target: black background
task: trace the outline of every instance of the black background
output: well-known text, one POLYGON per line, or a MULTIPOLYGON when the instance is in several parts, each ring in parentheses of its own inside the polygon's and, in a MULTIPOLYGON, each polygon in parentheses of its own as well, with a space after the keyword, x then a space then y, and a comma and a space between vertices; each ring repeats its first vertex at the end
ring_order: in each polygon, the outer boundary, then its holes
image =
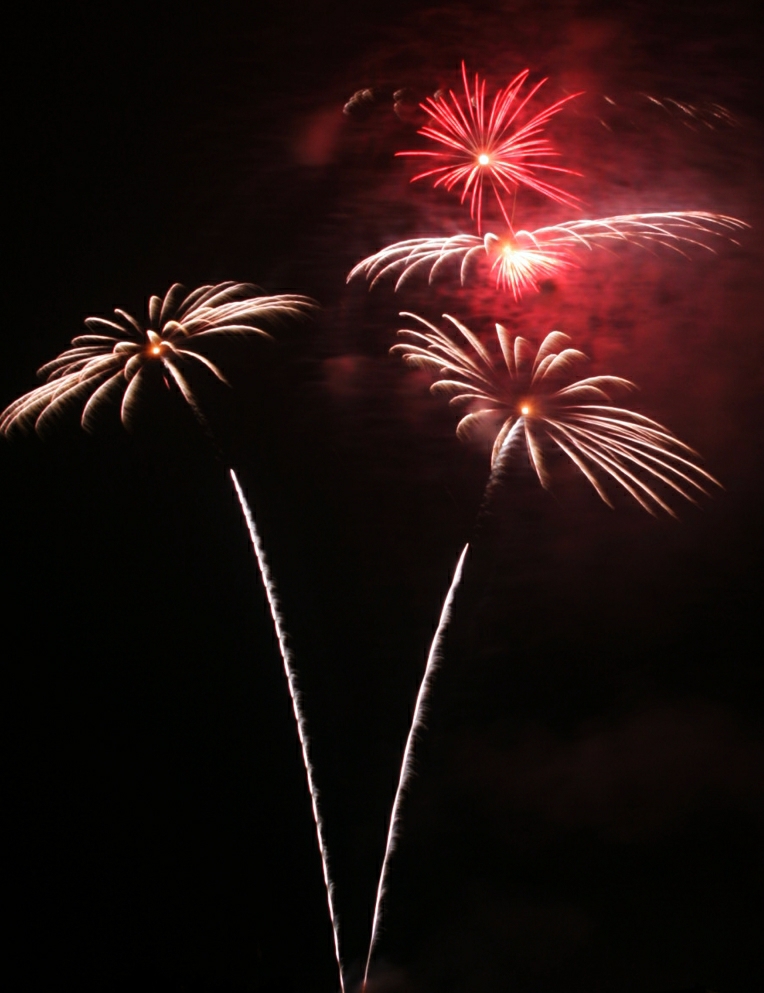
MULTIPOLYGON (((212 445, 175 394, 159 391, 129 435, 114 416, 91 438, 70 417, 46 438, 16 437, 3 444, 4 621, 9 903, 14 924, 7 967, 12 989, 329 990, 337 986, 315 841, 283 676, 261 587, 226 468, 235 464, 251 498, 274 572, 299 668, 332 857, 349 986, 358 980, 402 741, 439 606, 463 541, 475 538, 408 804, 373 981, 377 990, 661 991, 701 985, 724 991, 756 989, 761 978, 762 806, 764 795, 761 659, 761 35, 742 4, 507 3, 417 4, 72 3, 54 12, 33 5, 6 26, 6 255, 2 403, 34 386, 33 370, 64 348, 86 317, 120 307, 141 316, 149 294, 228 278, 257 282, 267 293, 307 292, 324 306, 315 320, 282 328, 276 342, 220 341, 214 355, 235 389, 200 378, 199 396, 217 439, 212 445), (753 228, 716 253, 600 252, 519 306, 484 282, 460 288, 453 274, 399 291, 343 282, 354 262, 398 238, 472 230, 458 199, 409 181, 412 166, 393 153, 417 146, 415 100, 457 81, 460 59, 500 86, 528 64, 550 99, 584 89, 550 128, 590 216, 646 210, 709 209, 745 218, 753 228), (682 521, 650 518, 618 493, 612 512, 563 464, 550 494, 519 467, 473 531, 487 473, 487 451, 456 442, 453 413, 427 393, 427 379, 388 356, 402 308, 436 319, 448 310, 485 333, 497 319, 536 341, 556 326, 592 357, 592 368, 638 381, 633 407, 664 422, 700 451, 725 488, 700 507, 677 506, 682 521), (342 115, 343 104, 361 87, 375 87, 365 113, 342 115), (404 86, 413 94, 408 112, 396 117, 391 94, 404 86)), ((571 213, 526 193, 517 202, 531 228, 571 213)))

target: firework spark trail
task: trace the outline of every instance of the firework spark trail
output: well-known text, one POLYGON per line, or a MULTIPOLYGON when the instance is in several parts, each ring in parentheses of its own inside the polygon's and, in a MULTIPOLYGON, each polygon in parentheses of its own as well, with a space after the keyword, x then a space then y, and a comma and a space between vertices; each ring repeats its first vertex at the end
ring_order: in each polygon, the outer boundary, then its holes
POLYGON ((512 226, 501 194, 512 194, 522 185, 554 200, 572 207, 577 206, 578 198, 538 177, 535 172, 542 170, 573 175, 580 175, 563 167, 527 160, 554 157, 558 155, 549 141, 541 135, 546 124, 567 102, 582 94, 572 94, 543 109, 520 127, 515 122, 546 81, 542 80, 518 101, 518 95, 528 78, 529 70, 523 70, 503 89, 497 90, 489 112, 486 107, 486 82, 475 75, 474 92, 470 91, 466 68, 463 61, 462 73, 465 101, 449 90, 451 104, 444 98, 429 98, 419 106, 430 116, 431 124, 422 128, 418 133, 445 147, 445 151, 404 151, 396 154, 402 156, 431 158, 445 163, 413 176, 412 181, 435 176, 434 186, 452 190, 455 185, 462 184, 461 203, 470 196, 470 216, 477 221, 478 234, 482 230, 483 186, 488 181, 507 225, 512 226))
POLYGON ((313 770, 309 755, 309 743, 293 659, 288 645, 281 615, 275 586, 266 559, 263 545, 256 527, 254 517, 235 472, 232 468, 230 474, 248 529, 266 594, 287 681, 302 754, 320 854, 328 907, 332 927, 335 956, 339 972, 340 990, 344 993, 344 976, 340 950, 339 927, 334 901, 334 885, 330 877, 328 852, 324 836, 323 822, 320 814, 317 788, 315 784, 313 770))
POLYGON ((432 681, 442 659, 441 645, 450 620, 454 598, 461 581, 465 559, 469 548, 467 543, 461 552, 452 581, 445 598, 436 630, 429 651, 424 674, 418 692, 412 721, 405 747, 396 791, 390 817, 385 851, 379 877, 374 909, 370 942, 365 966, 362 990, 366 988, 372 955, 378 938, 390 860, 396 846, 400 831, 399 826, 403 797, 414 770, 414 746, 425 719, 432 681))
POLYGON ((539 282, 575 265, 575 251, 583 249, 592 250, 618 242, 645 248, 660 246, 687 255, 686 249, 696 247, 715 252, 705 239, 724 238, 737 245, 733 234, 748 227, 747 223, 730 216, 699 211, 618 215, 592 220, 575 220, 530 231, 523 230, 501 237, 489 232, 483 237, 462 234, 441 238, 437 237, 412 239, 393 244, 359 262, 346 278, 364 276, 372 287, 385 276, 397 273, 396 290, 409 278, 422 270, 427 271, 430 283, 443 266, 460 261, 460 279, 463 284, 474 260, 485 260, 495 275, 498 288, 512 293, 519 300, 525 291, 538 290, 539 282))

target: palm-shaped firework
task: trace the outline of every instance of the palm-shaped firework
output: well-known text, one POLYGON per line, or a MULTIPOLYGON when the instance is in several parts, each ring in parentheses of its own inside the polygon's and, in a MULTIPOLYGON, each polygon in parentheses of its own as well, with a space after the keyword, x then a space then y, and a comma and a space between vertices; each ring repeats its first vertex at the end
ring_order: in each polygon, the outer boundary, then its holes
MULTIPOLYGON (((403 313, 417 322, 419 327, 398 331, 407 340, 390 349, 411 365, 428 369, 440 377, 430 386, 433 392, 449 395, 451 405, 469 408, 457 424, 457 435, 464 438, 489 423, 496 424, 489 485, 523 446, 542 487, 550 485, 545 456, 547 449, 555 446, 573 462, 606 504, 613 506, 605 485, 608 480, 625 491, 651 515, 663 511, 675 517, 664 490, 693 502, 719 482, 697 464, 697 454, 662 425, 640 414, 612 404, 611 393, 635 388, 629 381, 609 374, 575 379, 575 367, 587 358, 583 353, 568 346, 569 338, 560 332, 549 333, 536 351, 526 338, 511 335, 500 323, 495 326, 499 355, 494 355, 472 331, 450 315, 444 315, 459 335, 461 342, 418 315, 403 313)), ((390 820, 376 897, 364 982, 368 979, 370 962, 378 937, 390 859, 399 836, 402 800, 413 771, 414 744, 423 727, 432 682, 441 659, 441 646, 470 544, 463 547, 429 651, 405 748, 390 820)))
POLYGON ((115 320, 89 316, 84 322, 89 333, 74 338, 69 349, 37 371, 47 382, 14 401, 0 416, 0 431, 7 433, 18 427, 35 426, 40 432, 67 408, 84 403, 80 423, 87 430, 94 428, 97 411, 121 396, 121 420, 128 424, 140 391, 152 369, 161 368, 168 386, 172 381, 195 412, 200 413, 186 372, 196 363, 206 368, 219 380, 226 382, 224 375, 198 348, 201 339, 214 335, 235 334, 254 334, 270 338, 262 323, 304 314, 316 305, 308 298, 297 295, 259 296, 254 286, 233 282, 200 287, 186 296, 181 284, 174 284, 163 298, 151 296, 148 308, 148 327, 143 327, 131 314, 115 309, 115 320))
POLYGON ((413 177, 412 181, 435 176, 434 186, 443 186, 449 191, 461 184, 461 203, 470 198, 470 214, 481 231, 484 187, 489 184, 507 224, 511 224, 503 198, 515 192, 519 186, 526 186, 558 202, 574 207, 578 202, 576 197, 542 179, 537 173, 546 171, 576 175, 572 170, 543 161, 558 154, 543 133, 545 125, 572 99, 581 94, 572 94, 545 108, 523 122, 526 107, 547 80, 541 80, 524 95, 520 95, 529 75, 529 70, 522 71, 504 88, 497 91, 489 110, 486 104, 486 83, 476 74, 472 91, 468 81, 466 66, 462 63, 464 99, 449 90, 450 101, 444 97, 429 97, 421 106, 432 122, 418 132, 442 147, 438 150, 404 151, 397 155, 430 158, 437 164, 413 177))
POLYGON ((385 276, 396 275, 396 290, 413 275, 425 270, 431 283, 442 268, 449 264, 460 263, 460 279, 463 284, 474 262, 489 265, 498 289, 509 292, 518 300, 528 291, 538 290, 540 282, 574 266, 576 251, 612 246, 619 243, 648 248, 663 247, 685 254, 695 246, 714 252, 709 242, 722 237, 734 242, 734 233, 749 226, 735 217, 705 212, 687 211, 620 215, 592 220, 575 220, 530 231, 520 230, 502 237, 488 232, 483 238, 461 234, 453 236, 410 239, 390 245, 358 263, 349 274, 348 280, 360 275, 365 276, 372 287, 385 276))
POLYGON ((521 336, 512 337, 500 323, 495 326, 502 359, 498 363, 478 337, 455 318, 444 315, 470 348, 469 352, 441 330, 417 315, 403 314, 418 321, 426 331, 404 329, 398 333, 409 340, 392 348, 410 364, 436 370, 441 376, 430 389, 451 394, 450 405, 474 407, 457 424, 457 436, 466 437, 487 420, 498 423, 491 459, 493 471, 515 451, 514 441, 523 441, 532 465, 543 487, 549 484, 543 449, 551 442, 572 460, 606 503, 613 506, 601 480, 608 477, 652 514, 660 509, 675 517, 674 512, 661 494, 660 483, 693 502, 697 493, 707 494, 706 484, 717 482, 692 460, 697 454, 657 422, 611 403, 611 392, 635 388, 629 380, 607 375, 569 381, 575 366, 587 357, 580 351, 567 347, 569 337, 557 331, 546 336, 535 354, 529 341, 521 336))
MULTIPOLYGON (((231 282, 202 286, 187 295, 180 284, 173 285, 163 298, 152 296, 149 302, 147 327, 122 310, 115 310, 116 320, 92 316, 84 321, 89 333, 74 338, 68 350, 38 370, 48 381, 15 401, 0 415, 0 433, 34 426, 40 433, 66 409, 82 405, 80 421, 85 430, 93 429, 98 411, 121 397, 120 417, 128 426, 142 388, 152 371, 163 373, 166 386, 175 385, 203 425, 208 426, 187 375, 194 364, 203 366, 219 380, 227 382, 219 368, 197 349, 202 339, 213 335, 248 334, 271 337, 262 325, 287 318, 303 316, 317 306, 311 299, 300 295, 261 296, 253 285, 231 282)), ((286 639, 275 588, 251 510, 234 469, 229 472, 244 515, 268 601, 288 685, 307 778, 332 927, 341 988, 344 989, 337 920, 323 827, 294 663, 286 639)))

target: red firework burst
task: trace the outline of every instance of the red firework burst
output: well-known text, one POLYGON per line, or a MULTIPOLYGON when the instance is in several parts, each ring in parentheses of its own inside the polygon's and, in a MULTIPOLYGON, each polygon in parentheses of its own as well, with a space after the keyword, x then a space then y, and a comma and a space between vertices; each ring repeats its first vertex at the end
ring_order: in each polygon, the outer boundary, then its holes
POLYGON ((412 177, 412 181, 435 176, 434 186, 443 186, 449 191, 462 183, 461 203, 470 197, 471 216, 481 231, 484 184, 489 182, 505 221, 512 228, 502 196, 513 193, 519 186, 524 185, 560 203, 576 207, 578 198, 540 178, 536 173, 541 170, 576 175, 581 175, 566 168, 529 160, 552 157, 558 155, 548 140, 540 136, 546 124, 569 101, 581 93, 572 94, 543 109, 520 127, 517 120, 546 80, 541 80, 521 99, 519 94, 529 75, 529 70, 523 70, 507 86, 496 93, 489 112, 486 107, 486 82, 475 75, 474 92, 470 92, 465 63, 461 65, 466 105, 453 91, 449 91, 450 102, 445 98, 428 98, 421 106, 433 122, 417 132, 446 147, 444 151, 403 151, 396 155, 429 157, 444 163, 412 177))

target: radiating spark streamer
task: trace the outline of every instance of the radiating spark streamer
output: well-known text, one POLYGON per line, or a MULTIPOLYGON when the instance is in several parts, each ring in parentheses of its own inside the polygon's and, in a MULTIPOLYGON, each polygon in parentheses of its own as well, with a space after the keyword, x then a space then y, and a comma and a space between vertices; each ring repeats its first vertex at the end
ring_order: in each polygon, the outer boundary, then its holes
POLYGON ((721 485, 694 461, 697 454, 662 425, 636 412, 609 405, 611 389, 634 389, 633 383, 619 377, 604 375, 570 381, 574 365, 587 358, 579 351, 566 347, 568 337, 557 331, 546 336, 535 355, 530 342, 519 336, 512 338, 506 329, 497 323, 496 334, 503 362, 495 360, 475 335, 455 318, 443 315, 472 348, 472 353, 461 347, 451 336, 417 315, 404 313, 400 316, 415 318, 425 330, 404 329, 398 333, 409 340, 390 349, 412 365, 433 370, 439 377, 430 390, 450 394, 450 404, 470 408, 457 425, 457 436, 464 438, 481 424, 503 422, 496 432, 491 460, 493 471, 508 457, 510 444, 522 434, 532 467, 543 487, 550 485, 544 461, 544 442, 557 447, 573 462, 605 502, 612 505, 600 477, 608 477, 652 515, 658 510, 677 516, 655 486, 661 485, 693 503, 697 493, 708 495, 707 484, 721 485))
POLYGON ((395 290, 419 271, 427 271, 430 283, 443 266, 460 261, 460 279, 463 285, 474 260, 490 265, 490 271, 495 274, 497 288, 509 292, 518 300, 526 291, 539 291, 539 282, 575 265, 576 250, 604 247, 620 242, 644 248, 660 246, 686 254, 685 249, 696 247, 715 252, 706 240, 725 238, 735 244, 734 233, 749 227, 747 223, 731 216, 698 211, 619 215, 593 220, 575 220, 530 231, 520 230, 502 237, 489 232, 483 237, 461 234, 443 238, 438 237, 410 239, 393 244, 359 262, 348 275, 348 281, 357 276, 365 276, 371 287, 388 275, 397 275, 395 290))
POLYGON ((115 309, 116 321, 90 316, 85 322, 88 333, 75 337, 70 348, 37 371, 47 381, 10 404, 0 415, 0 434, 31 425, 40 431, 69 407, 83 403, 80 425, 87 430, 94 428, 97 410, 122 395, 120 414, 123 423, 129 423, 147 368, 159 366, 175 384, 187 402, 195 408, 194 395, 184 371, 197 363, 222 382, 227 382, 219 368, 197 349, 201 338, 226 334, 256 334, 267 338, 271 335, 261 326, 286 317, 302 315, 317 306, 309 298, 297 295, 261 296, 255 286, 228 281, 215 285, 201 286, 183 298, 186 291, 180 284, 173 284, 163 298, 151 296, 148 307, 148 327, 144 328, 134 317, 119 309, 115 309))
POLYGON ((546 182, 537 175, 537 171, 550 171, 571 175, 581 175, 566 168, 532 160, 558 156, 547 138, 541 136, 545 126, 568 102, 581 94, 572 94, 543 109, 520 126, 518 118, 547 79, 541 80, 522 98, 518 96, 528 78, 529 70, 523 70, 503 89, 498 90, 488 111, 486 105, 486 84, 476 73, 473 92, 468 81, 466 67, 462 61, 464 99, 449 90, 450 99, 429 97, 419 106, 429 115, 430 123, 418 132, 446 149, 435 151, 407 151, 396 153, 400 156, 432 158, 439 164, 413 177, 412 181, 434 176, 434 187, 442 185, 447 191, 462 183, 461 203, 470 197, 470 214, 481 232, 484 185, 488 182, 508 227, 512 227, 502 195, 514 193, 519 186, 525 186, 558 202, 575 207, 579 198, 546 182))
POLYGON ((293 658, 287 642, 274 581, 267 563, 263 545, 252 513, 235 471, 231 469, 230 474, 247 526, 270 609, 289 690, 295 722, 297 729, 311 802, 333 935, 335 956, 339 972, 340 990, 344 993, 344 972, 341 958, 338 920, 334 900, 334 885, 330 877, 328 850, 325 842, 323 822, 319 811, 319 798, 309 754, 309 742, 293 658))
POLYGON ((425 720, 432 682, 442 660, 442 642, 451 617, 453 601, 462 578, 464 564, 469 547, 466 543, 461 553, 449 588, 444 601, 439 620, 429 651, 424 673, 418 692, 412 720, 405 747, 389 824, 385 851, 379 878, 374 909, 370 942, 365 966, 362 990, 366 988, 371 960, 378 938, 390 861, 400 834, 400 820, 403 797, 414 771, 414 747, 425 720))

